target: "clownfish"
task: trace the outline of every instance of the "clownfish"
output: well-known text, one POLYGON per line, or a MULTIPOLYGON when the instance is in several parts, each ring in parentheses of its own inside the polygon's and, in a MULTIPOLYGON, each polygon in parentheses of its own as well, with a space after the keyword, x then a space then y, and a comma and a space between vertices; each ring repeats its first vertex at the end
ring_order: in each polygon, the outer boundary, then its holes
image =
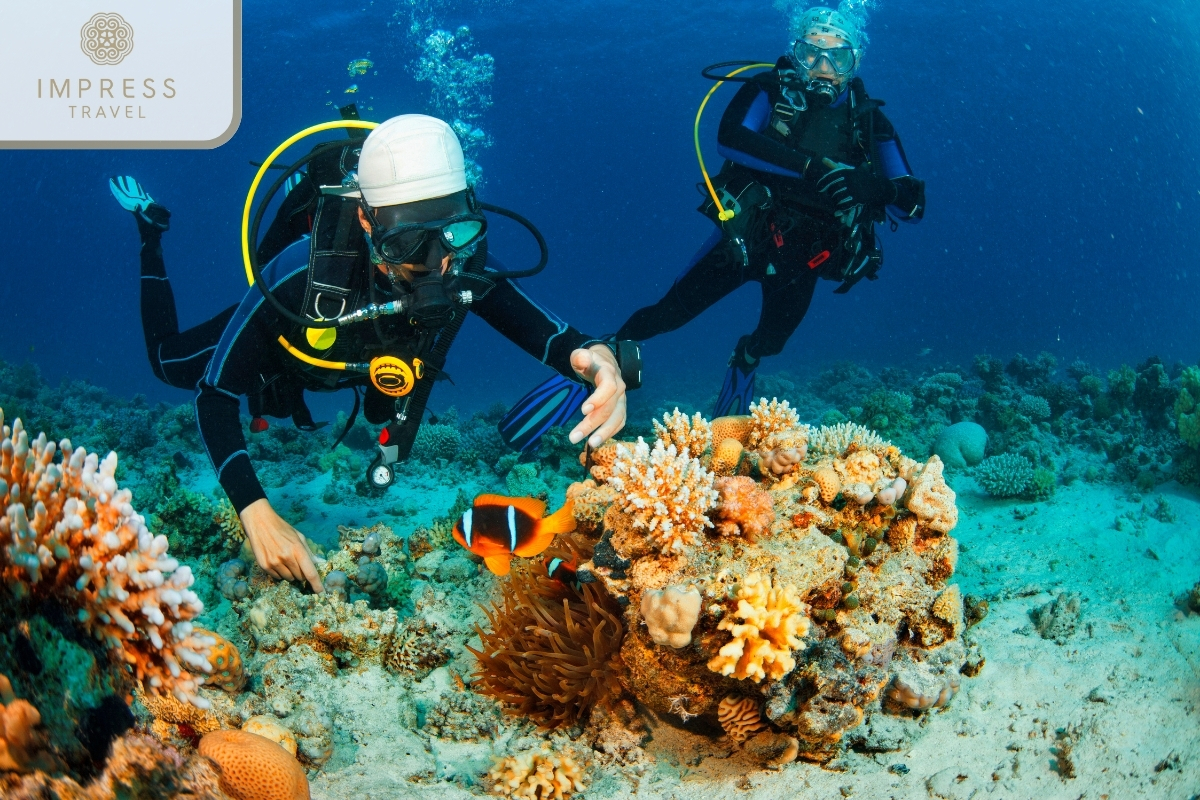
POLYGON ((513 555, 529 558, 540 554, 552 543, 556 535, 575 530, 573 503, 569 501, 551 516, 543 517, 546 507, 544 502, 530 497, 514 498, 490 494, 476 496, 471 509, 467 510, 455 524, 452 535, 459 544, 471 552, 482 557, 489 570, 500 577, 509 573, 513 555))

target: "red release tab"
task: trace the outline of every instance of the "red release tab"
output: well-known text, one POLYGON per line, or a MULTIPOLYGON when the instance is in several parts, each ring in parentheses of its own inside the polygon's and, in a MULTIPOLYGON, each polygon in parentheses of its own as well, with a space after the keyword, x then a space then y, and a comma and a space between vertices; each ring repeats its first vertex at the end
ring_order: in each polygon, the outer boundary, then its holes
POLYGON ((267 430, 269 427, 268 421, 260 417, 253 417, 249 426, 251 433, 261 433, 267 430))
POLYGON ((829 250, 824 250, 807 262, 807 266, 811 269, 814 269, 824 263, 829 258, 831 254, 829 250))
POLYGON ((390 435, 386 426, 380 432, 378 439, 380 444, 385 446, 389 444, 390 439, 390 435))

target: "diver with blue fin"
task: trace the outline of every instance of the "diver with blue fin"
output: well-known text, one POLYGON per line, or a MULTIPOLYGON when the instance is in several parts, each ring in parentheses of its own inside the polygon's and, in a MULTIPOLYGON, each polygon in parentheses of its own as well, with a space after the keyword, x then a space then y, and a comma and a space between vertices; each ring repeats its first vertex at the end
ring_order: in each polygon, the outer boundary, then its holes
POLYGON ((709 179, 700 154, 698 112, 695 139, 707 197, 700 210, 718 226, 661 300, 634 313, 620 328, 616 338, 642 341, 679 328, 750 280, 761 284, 762 306, 757 328, 737 341, 716 405, 715 416, 746 413, 754 394, 755 375, 762 357, 779 354, 806 314, 819 278, 840 282, 834 293, 845 293, 862 279, 875 280, 883 259, 873 226, 889 219, 915 223, 924 216, 924 183, 913 176, 896 132, 857 75, 866 41, 860 16, 815 6, 799 17, 793 49, 772 65, 730 61, 704 69, 706 79, 743 84, 723 114, 718 131, 719 152, 726 160, 719 174, 709 179), (726 74, 713 74, 715 69, 740 67, 726 74))
POLYGON ((298 428, 315 429, 303 392, 354 389, 355 403, 347 431, 361 404, 368 422, 384 426, 366 479, 378 490, 392 483, 395 465, 409 455, 434 380, 441 376, 447 353, 469 311, 576 386, 585 417, 570 433, 570 440, 597 446, 625 425, 626 387, 641 373, 626 344, 585 336, 528 296, 515 280, 541 271, 548 257, 544 240, 533 225, 516 213, 481 202, 467 184, 462 148, 453 129, 439 118, 406 114, 376 125, 343 108, 343 121, 316 124, 285 141, 258 170, 248 196, 242 223, 242 250, 250 288, 242 300, 201 324, 181 332, 160 244, 171 215, 130 176, 112 178, 109 187, 121 206, 134 214, 141 238, 141 309, 147 352, 155 375, 172 386, 194 390, 199 431, 220 483, 240 517, 259 565, 276 578, 309 582, 316 592, 323 589, 303 537, 271 508, 251 462, 239 416, 241 396, 249 400, 252 433, 267 429, 266 417, 291 417, 298 428), (511 271, 487 252, 487 211, 509 217, 526 227, 541 246, 541 261, 532 269, 511 271), (285 148, 307 135, 342 128, 352 130, 351 138, 321 144, 294 164, 286 165, 249 219, 255 192, 285 148), (261 244, 257 231, 272 197, 285 185, 290 188, 261 244))

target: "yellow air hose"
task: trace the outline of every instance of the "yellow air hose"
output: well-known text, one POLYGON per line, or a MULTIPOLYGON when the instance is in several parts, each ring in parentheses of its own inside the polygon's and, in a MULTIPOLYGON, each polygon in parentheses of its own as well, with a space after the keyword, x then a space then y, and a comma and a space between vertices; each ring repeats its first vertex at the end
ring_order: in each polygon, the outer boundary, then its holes
MULTIPOLYGON (((699 125, 707 103, 712 96, 723 84, 726 80, 720 80, 708 91, 699 107, 694 124, 694 140, 696 152, 702 174, 709 193, 719 211, 719 219, 724 222, 731 219, 736 215, 733 210, 725 209, 716 192, 706 168, 702 153, 699 135, 699 125)), ((738 68, 726 75, 726 79, 731 78, 747 70, 758 68, 772 68, 776 65, 769 63, 756 63, 738 68)))
MULTIPOLYGON (((254 197, 263 178, 276 159, 288 148, 301 139, 313 134, 332 129, 343 128, 374 129, 380 123, 358 120, 339 120, 317 124, 304 129, 290 137, 278 146, 261 165, 252 182, 246 197, 241 226, 241 242, 244 265, 249 285, 253 287, 255 280, 250 259, 249 227, 254 197)), ((354 363, 329 361, 309 356, 296 348, 281 335, 277 339, 288 352, 301 361, 317 367, 342 371, 349 370, 366 372, 367 365, 354 363)))

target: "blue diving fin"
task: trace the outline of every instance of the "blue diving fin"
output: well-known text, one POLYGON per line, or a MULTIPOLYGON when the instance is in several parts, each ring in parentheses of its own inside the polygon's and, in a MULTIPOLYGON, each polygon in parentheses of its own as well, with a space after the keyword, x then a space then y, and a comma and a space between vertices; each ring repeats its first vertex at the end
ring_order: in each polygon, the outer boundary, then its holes
POLYGON ((730 363, 715 408, 714 417, 745 414, 753 401, 757 364, 746 368, 737 363, 730 363))
POLYGON ((503 440, 512 448, 524 452, 535 448, 541 438, 551 427, 565 425, 581 406, 588 394, 588 387, 561 376, 556 375, 535 388, 516 403, 498 423, 498 430, 503 440))

